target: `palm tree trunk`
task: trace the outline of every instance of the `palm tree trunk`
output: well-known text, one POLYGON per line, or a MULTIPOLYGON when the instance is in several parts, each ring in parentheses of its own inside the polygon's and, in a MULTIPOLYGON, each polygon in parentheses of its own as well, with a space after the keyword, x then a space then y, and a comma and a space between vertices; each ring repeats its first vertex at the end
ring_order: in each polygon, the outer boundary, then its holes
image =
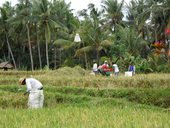
POLYGON ((98 65, 100 65, 99 62, 99 46, 97 44, 96 49, 96 57, 98 65))
POLYGON ((39 40, 37 41, 38 49, 38 53, 39 59, 40 69, 42 69, 42 65, 41 56, 40 47, 39 40))
POLYGON ((60 48, 59 51, 59 63, 61 68, 61 62, 62 64, 61 60, 62 62, 61 58, 62 60, 62 48, 60 48))
POLYGON ((86 52, 84 51, 85 60, 86 68, 87 69, 88 69, 88 65, 86 52))
POLYGON ((40 49, 39 38, 37 30, 37 26, 36 29, 37 39, 38 51, 38 55, 39 59, 40 69, 42 69, 42 67, 41 54, 40 49))
POLYGON ((15 60, 10 46, 7 34, 5 33, 7 43, 9 51, 11 55, 14 66, 15 69, 17 69, 15 60))
POLYGON ((31 70, 33 71, 34 70, 33 61, 32 51, 30 39, 30 35, 29 28, 28 24, 26 24, 27 30, 28 41, 29 47, 30 56, 31 64, 31 70))
POLYGON ((45 28, 45 32, 46 44, 46 56, 47 66, 49 69, 49 62, 48 49, 48 43, 47 34, 47 30, 45 28))
POLYGON ((97 48, 97 61, 98 65, 100 65, 99 62, 99 50, 97 48))
MULTIPOLYGON (((86 69, 88 69, 87 56, 85 51, 84 49, 84 53, 85 61, 86 69)), ((85 47, 84 42, 83 43, 83 47, 85 47)))
POLYGON ((54 47, 54 69, 56 69, 56 58, 57 60, 56 51, 56 47, 54 47))

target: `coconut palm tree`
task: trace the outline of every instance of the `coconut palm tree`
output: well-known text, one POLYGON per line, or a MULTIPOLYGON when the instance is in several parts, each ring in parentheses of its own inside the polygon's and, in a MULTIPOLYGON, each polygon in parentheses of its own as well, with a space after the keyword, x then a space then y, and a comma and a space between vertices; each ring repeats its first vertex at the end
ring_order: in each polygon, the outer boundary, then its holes
POLYGON ((143 28, 142 27, 147 19, 149 19, 150 14, 145 15, 141 15, 145 12, 146 12, 147 9, 151 7, 146 3, 146 0, 131 0, 133 1, 129 1, 131 2, 126 6, 128 10, 127 12, 127 16, 126 17, 129 22, 130 25, 134 25, 137 30, 139 31, 143 28))
MULTIPOLYGON (((11 24, 12 27, 16 28, 18 28, 20 25, 20 30, 26 30, 28 43, 29 51, 30 58, 31 64, 31 69, 33 72, 34 68, 33 57, 32 53, 32 49, 30 35, 30 29, 31 19, 30 21, 31 17, 30 19, 31 15, 31 4, 29 0, 19 0, 19 2, 16 6, 15 14, 16 12, 16 14, 7 21, 11 24)), ((14 28, 10 28, 12 29, 14 28)))
POLYGON ((89 14, 88 15, 87 10, 82 10, 79 14, 84 17, 84 19, 86 20, 82 21, 81 26, 79 29, 80 32, 79 32, 85 44, 85 47, 83 47, 77 51, 77 55, 83 52, 80 52, 86 50, 86 52, 93 51, 95 51, 95 59, 96 59, 98 64, 99 64, 100 56, 100 51, 101 51, 103 47, 102 46, 102 42, 106 40, 109 34, 107 33, 106 35, 105 28, 103 26, 104 23, 101 17, 103 13, 103 11, 98 11, 98 9, 94 7, 94 4, 89 4, 88 7, 89 14))
POLYGON ((168 1, 164 0, 163 1, 145 0, 132 0, 128 6, 128 14, 127 18, 130 22, 134 24, 140 35, 140 32, 143 36, 144 39, 147 32, 152 31, 152 36, 155 37, 154 41, 160 40, 160 38, 165 38, 161 36, 158 37, 158 35, 164 35, 164 31, 168 23, 169 16, 170 10, 169 6, 168 1), (149 28, 150 30, 147 29, 149 28))
POLYGON ((15 70, 17 68, 16 65, 15 59, 12 51, 11 46, 9 42, 9 36, 8 32, 9 28, 9 24, 7 22, 8 18, 12 16, 13 16, 14 13, 13 12, 14 9, 12 8, 9 2, 6 2, 5 5, 4 3, 2 8, 0 8, 1 19, 0 17, 0 24, 1 32, 4 32, 6 41, 7 43, 10 54, 11 55, 15 70))
MULTIPOLYGON (((134 10, 138 9, 141 7, 141 11, 139 12, 138 10, 138 16, 136 15, 136 23, 140 23, 138 25, 138 32, 142 34, 144 39, 145 38, 146 38, 148 42, 153 43, 159 41, 164 42, 165 49, 168 50, 168 45, 166 45, 165 41, 166 39, 165 30, 167 27, 168 21, 169 23, 170 15, 169 17, 170 10, 169 5, 170 7, 170 2, 166 0, 159 1, 149 0, 139 0, 135 2, 133 2, 134 6, 136 6, 136 9, 131 9, 132 11, 130 12, 134 12, 134 10), (141 5, 143 5, 143 7, 142 8, 141 5), (141 4, 142 2, 143 4, 141 4), (141 21, 143 22, 140 22, 141 21)), ((157 48, 156 52, 157 50, 160 52, 157 48)))
POLYGON ((103 3, 102 7, 103 7, 105 12, 106 12, 105 16, 106 20, 110 27, 111 30, 113 26, 114 28, 114 32, 116 29, 116 25, 121 24, 122 24, 123 13, 122 13, 124 2, 124 0, 122 0, 119 4, 118 0, 103 0, 102 3, 103 3))
MULTIPOLYGON (((48 69, 49 67, 49 57, 48 53, 49 47, 48 49, 49 44, 51 41, 51 33, 52 31, 57 29, 58 27, 59 29, 62 23, 61 24, 57 18, 56 20, 56 15, 55 10, 52 9, 54 8, 53 5, 55 3, 51 3, 47 0, 42 0, 40 1, 34 1, 34 4, 35 10, 34 10, 38 16, 38 26, 40 26, 40 27, 44 33, 45 37, 46 53, 46 61, 48 69)), ((57 2, 55 1, 54 1, 52 2, 57 2)))
POLYGON ((36 32, 36 39, 38 51, 38 56, 40 69, 42 69, 42 62, 41 57, 40 42, 40 36, 42 33, 42 32, 38 23, 39 21, 39 15, 38 17, 36 10, 37 12, 37 4, 33 2, 32 10, 33 9, 32 11, 33 25, 36 32))

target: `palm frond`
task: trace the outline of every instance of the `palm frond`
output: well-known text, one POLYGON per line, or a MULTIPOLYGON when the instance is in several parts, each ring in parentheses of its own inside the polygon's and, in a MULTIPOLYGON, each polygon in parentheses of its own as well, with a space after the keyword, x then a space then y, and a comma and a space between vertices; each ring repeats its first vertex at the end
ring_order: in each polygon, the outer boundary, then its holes
POLYGON ((58 39, 54 41, 54 45, 57 47, 62 47, 67 46, 72 44, 74 42, 72 42, 68 40, 62 39, 58 39))

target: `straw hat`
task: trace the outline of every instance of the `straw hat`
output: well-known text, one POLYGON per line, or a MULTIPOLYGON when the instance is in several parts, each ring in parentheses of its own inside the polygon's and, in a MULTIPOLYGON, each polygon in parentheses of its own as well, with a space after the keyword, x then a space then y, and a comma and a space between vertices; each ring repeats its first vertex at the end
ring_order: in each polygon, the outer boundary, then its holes
POLYGON ((21 84, 22 85, 25 79, 26 78, 20 78, 19 80, 19 84, 21 84))

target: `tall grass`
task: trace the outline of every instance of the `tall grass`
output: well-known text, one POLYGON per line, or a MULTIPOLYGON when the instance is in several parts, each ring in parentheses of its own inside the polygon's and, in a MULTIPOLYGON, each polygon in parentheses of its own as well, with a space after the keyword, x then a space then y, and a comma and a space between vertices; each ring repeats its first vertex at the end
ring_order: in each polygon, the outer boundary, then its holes
POLYGON ((14 72, 0 73, 0 83, 4 85, 15 84, 13 83, 17 84, 19 78, 22 77, 34 77, 40 80, 44 85, 61 86, 70 86, 89 87, 109 88, 119 88, 123 87, 134 88, 170 88, 170 74, 150 74, 144 75, 146 74, 140 75, 136 75, 132 77, 126 77, 122 74, 118 77, 105 77, 100 75, 98 76, 93 76, 88 72, 82 71, 75 69, 72 71, 64 68, 59 70, 53 71, 46 71, 40 72, 42 71, 34 72, 14 72))
POLYGON ((14 109, 8 109, 4 110, 0 109, 1 117, 0 123, 2 128, 31 128, 66 128, 133 128, 131 127, 138 128, 168 128, 170 127, 170 123, 169 121, 170 117, 169 113, 159 111, 152 109, 142 109, 135 107, 135 108, 130 106, 118 107, 119 106, 111 107, 104 106, 96 107, 85 107, 67 106, 63 106, 63 105, 57 107, 53 109, 47 109, 49 108, 37 110, 30 110, 20 109, 22 110, 14 109))
POLYGON ((32 72, 22 71, 14 71, 0 72, 0 128, 43 128, 56 128, 60 127, 65 128, 113 128, 133 128, 131 127, 140 128, 170 128, 170 113, 169 109, 170 105, 170 74, 142 74, 131 77, 126 77, 122 74, 118 77, 91 76, 89 71, 85 71, 79 67, 71 68, 66 67, 58 70, 50 71, 36 71, 32 72), (27 109, 27 96, 22 96, 26 89, 25 85, 20 92, 19 90, 18 79, 21 77, 33 77, 39 79, 43 84, 45 97, 44 108, 36 110, 27 109))

